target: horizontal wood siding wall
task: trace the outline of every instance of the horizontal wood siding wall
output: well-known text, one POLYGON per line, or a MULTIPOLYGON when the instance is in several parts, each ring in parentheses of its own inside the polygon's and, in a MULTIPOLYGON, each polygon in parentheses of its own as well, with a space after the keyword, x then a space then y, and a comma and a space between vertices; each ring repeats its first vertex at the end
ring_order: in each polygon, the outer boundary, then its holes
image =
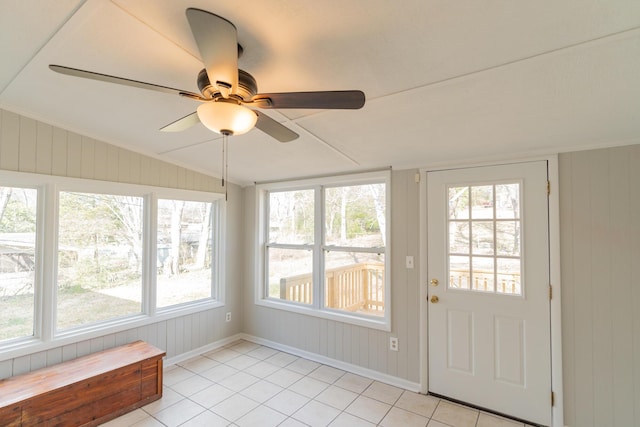
MULTIPOLYGON (((0 110, 0 169, 5 170, 137 184, 201 191, 221 192, 219 179, 196 172, 33 120, 5 110, 0 110)), ((228 239, 226 250, 226 282, 225 295, 226 307, 215 309, 158 322, 150 325, 75 343, 12 359, 0 361, 0 378, 4 378, 61 362, 140 339, 148 342, 166 351, 169 358, 191 351, 242 332, 241 316, 236 316, 232 322, 225 322, 225 314, 228 310, 238 314, 241 309, 241 294, 242 272, 239 261, 242 248, 237 243, 237 239, 228 239)), ((237 236, 242 234, 242 190, 231 184, 227 205, 227 236, 237 236)))
POLYGON ((391 333, 354 325, 254 305, 255 264, 254 251, 249 250, 255 247, 256 226, 255 187, 245 187, 245 242, 247 256, 245 262, 246 275, 244 304, 245 330, 248 334, 368 369, 416 383, 420 382, 419 373, 419 284, 418 280, 419 264, 419 186, 414 179, 415 169, 392 172, 392 211, 388 223, 391 228, 391 246, 393 253, 391 260, 391 333), (389 351, 389 339, 392 335, 399 338, 399 351, 389 351), (415 269, 405 269, 405 255, 414 255, 415 269))
POLYGON ((565 424, 573 427, 628 426, 640 426, 640 145, 563 154, 559 157, 560 191, 563 351, 565 424))

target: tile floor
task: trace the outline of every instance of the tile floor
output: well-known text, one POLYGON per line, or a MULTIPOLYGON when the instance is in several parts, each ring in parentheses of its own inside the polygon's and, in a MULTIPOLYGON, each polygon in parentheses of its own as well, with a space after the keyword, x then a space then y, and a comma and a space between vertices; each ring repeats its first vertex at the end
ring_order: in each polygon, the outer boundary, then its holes
POLYGON ((263 427, 280 426, 284 427, 307 426, 357 427, 361 426, 404 427, 524 427, 525 425, 429 396, 421 395, 247 341, 239 341, 165 369, 163 398, 103 425, 109 427, 141 427, 182 426, 186 427, 249 426, 263 427))

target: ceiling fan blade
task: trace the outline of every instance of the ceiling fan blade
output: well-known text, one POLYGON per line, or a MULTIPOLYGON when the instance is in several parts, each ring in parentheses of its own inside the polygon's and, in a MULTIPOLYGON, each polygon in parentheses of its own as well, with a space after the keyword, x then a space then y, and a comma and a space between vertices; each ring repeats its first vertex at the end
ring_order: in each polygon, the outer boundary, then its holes
POLYGON ((289 142, 299 137, 299 135, 293 131, 283 125, 270 117, 262 113, 255 111, 258 117, 255 127, 281 142, 289 142))
POLYGON ((286 109, 291 108, 314 109, 359 109, 365 104, 365 95, 362 91, 356 90, 348 90, 344 91, 328 91, 306 92, 270 93, 257 94, 252 99, 259 108, 267 108, 286 109))
POLYGON ((173 88, 139 81, 105 74, 52 64, 48 67, 54 71, 62 74, 110 83, 112 83, 134 87, 144 89, 152 90, 164 93, 181 95, 201 99, 200 95, 191 92, 173 88))
POLYGON ((193 112, 161 128, 160 127, 160 131, 167 132, 177 132, 185 130, 201 122, 200 121, 197 112, 193 112))
POLYGON ((213 86, 218 88, 223 94, 235 93, 238 87, 238 53, 237 32, 236 28, 232 23, 221 17, 206 11, 194 8, 188 8, 186 14, 188 21, 210 81, 213 86))

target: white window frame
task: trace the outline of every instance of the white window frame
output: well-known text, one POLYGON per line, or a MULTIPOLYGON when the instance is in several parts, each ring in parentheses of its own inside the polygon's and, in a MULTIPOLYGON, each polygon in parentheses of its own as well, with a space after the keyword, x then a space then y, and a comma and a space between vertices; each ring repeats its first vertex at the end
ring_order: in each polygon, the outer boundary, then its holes
POLYGON ((36 249, 36 265, 34 289, 35 294, 34 335, 7 340, 0 344, 0 361, 27 354, 123 331, 198 312, 225 306, 224 284, 226 207, 223 194, 122 183, 53 176, 0 170, 0 181, 1 185, 38 189, 36 249), (142 289, 142 312, 131 316, 94 323, 56 332, 57 253, 58 213, 58 194, 62 191, 133 196, 139 196, 144 198, 142 289), (212 229, 212 298, 157 309, 155 299, 156 263, 156 218, 158 198, 213 203, 214 221, 212 229))
MULTIPOLYGON (((391 240, 391 170, 383 170, 364 173, 258 184, 256 188, 256 214, 257 234, 256 239, 255 304, 258 305, 351 324, 386 331, 391 330, 391 240), (369 316, 324 308, 324 277, 323 252, 328 246, 324 244, 323 226, 317 226, 324 223, 323 204, 319 201, 324 197, 322 193, 324 188, 333 187, 362 185, 382 182, 385 186, 385 215, 386 221, 384 250, 376 252, 384 253, 385 267, 385 305, 384 316, 369 316), (315 189, 315 211, 314 215, 315 231, 313 247, 313 302, 310 306, 269 297, 266 291, 268 281, 267 276, 268 261, 266 257, 268 238, 268 194, 272 191, 291 191, 305 189, 315 189)), ((359 251, 370 252, 372 248, 355 248, 359 251)), ((294 245, 301 247, 305 245, 294 245)))

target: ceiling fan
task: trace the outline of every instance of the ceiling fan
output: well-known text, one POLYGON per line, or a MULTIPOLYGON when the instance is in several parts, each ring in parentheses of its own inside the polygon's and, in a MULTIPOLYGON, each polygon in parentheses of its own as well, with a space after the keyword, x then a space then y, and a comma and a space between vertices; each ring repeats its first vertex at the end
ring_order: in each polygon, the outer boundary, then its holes
POLYGON ((265 114, 247 107, 257 107, 261 109, 359 109, 365 104, 365 94, 358 90, 270 93, 258 93, 256 80, 247 72, 238 68, 238 58, 242 53, 242 47, 238 44, 236 27, 228 20, 212 13, 194 8, 187 8, 186 15, 205 68, 198 73, 197 84, 201 94, 145 82, 52 64, 49 68, 58 73, 178 95, 201 102, 196 111, 169 124, 159 130, 168 132, 181 131, 201 122, 209 129, 225 136, 243 134, 255 127, 281 142, 288 142, 296 139, 299 135, 265 114))

